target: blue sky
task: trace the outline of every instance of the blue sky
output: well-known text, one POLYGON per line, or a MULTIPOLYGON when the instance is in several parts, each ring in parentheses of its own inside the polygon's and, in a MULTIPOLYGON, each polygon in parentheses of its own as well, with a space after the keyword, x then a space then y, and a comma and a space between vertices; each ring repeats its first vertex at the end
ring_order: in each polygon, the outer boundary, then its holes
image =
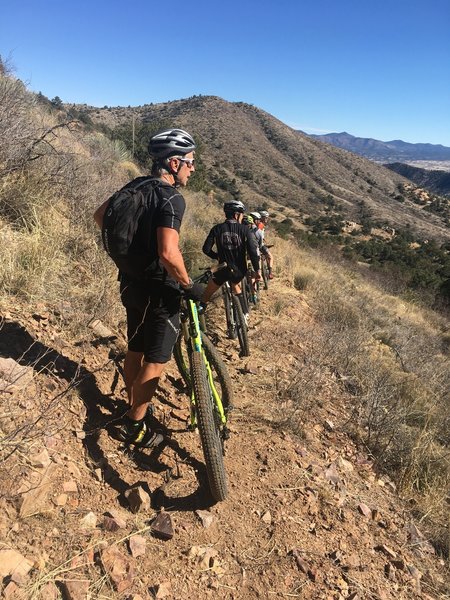
POLYGON ((217 95, 229 101, 244 101, 264 109, 292 127, 315 133, 346 131, 354 135, 384 140, 401 139, 410 142, 440 143, 450 147, 450 0, 259 0, 228 1, 180 0, 170 2, 147 0, 98 0, 71 2, 63 0, 0 0, 0 54, 14 65, 18 77, 27 82, 30 88, 52 98, 58 95, 65 101, 103 106, 134 105, 180 99, 196 94, 217 95))

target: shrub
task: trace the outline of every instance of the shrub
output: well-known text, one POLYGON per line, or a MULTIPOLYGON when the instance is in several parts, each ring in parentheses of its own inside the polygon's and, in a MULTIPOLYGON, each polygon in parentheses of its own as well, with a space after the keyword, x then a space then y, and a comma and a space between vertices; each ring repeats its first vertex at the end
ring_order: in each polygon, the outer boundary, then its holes
POLYGON ((303 270, 295 273, 294 278, 294 286, 297 290, 301 291, 307 289, 311 283, 314 279, 315 275, 313 271, 309 270, 303 270))

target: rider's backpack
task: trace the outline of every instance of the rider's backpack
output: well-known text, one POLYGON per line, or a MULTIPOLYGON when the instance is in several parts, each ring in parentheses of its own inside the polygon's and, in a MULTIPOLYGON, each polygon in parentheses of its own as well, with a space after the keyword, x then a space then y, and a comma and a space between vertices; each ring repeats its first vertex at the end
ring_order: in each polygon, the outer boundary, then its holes
POLYGON ((158 185, 160 182, 150 177, 140 177, 131 182, 111 196, 104 215, 102 229, 102 239, 106 251, 116 264, 120 271, 136 279, 143 279, 148 278, 157 266, 158 260, 150 256, 150 241, 151 221, 154 210, 150 210, 159 203, 158 185), (144 223, 148 234, 137 240, 139 227, 144 223))

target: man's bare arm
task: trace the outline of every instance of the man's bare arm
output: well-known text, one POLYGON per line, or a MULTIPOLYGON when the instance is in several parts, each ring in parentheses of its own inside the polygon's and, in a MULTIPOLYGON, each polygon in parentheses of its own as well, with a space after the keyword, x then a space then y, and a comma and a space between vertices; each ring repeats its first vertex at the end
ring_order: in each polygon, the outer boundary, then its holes
POLYGON ((159 227, 157 230, 158 254, 161 262, 169 274, 178 282, 183 286, 187 286, 189 283, 189 276, 186 269, 182 255, 179 248, 179 234, 175 229, 164 227, 159 227))
POLYGON ((109 202, 109 198, 95 211, 94 215, 94 219, 97 225, 101 230, 102 228, 103 220, 105 212, 109 202))

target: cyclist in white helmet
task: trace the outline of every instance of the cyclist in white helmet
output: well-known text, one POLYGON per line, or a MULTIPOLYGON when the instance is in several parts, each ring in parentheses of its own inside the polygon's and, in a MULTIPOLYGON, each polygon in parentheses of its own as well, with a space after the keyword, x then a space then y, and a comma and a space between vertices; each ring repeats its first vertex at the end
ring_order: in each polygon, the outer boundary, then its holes
POLYGON ((269 275, 269 279, 273 279, 273 256, 265 243, 265 228, 268 223, 269 219, 269 215, 268 211, 264 210, 258 210, 261 217, 260 222, 258 227, 262 233, 263 239, 263 243, 261 248, 261 252, 263 256, 263 260, 266 260, 268 267, 269 275))
MULTIPOLYGON (((122 188, 140 189, 146 200, 145 210, 140 214, 130 248, 134 249, 119 271, 121 299, 127 312, 128 349, 124 365, 124 377, 131 407, 120 422, 118 433, 121 440, 137 447, 150 448, 163 442, 163 437, 152 429, 150 403, 156 391, 159 380, 166 363, 170 360, 179 329, 180 287, 195 299, 200 299, 204 287, 194 283, 189 276, 179 249, 179 232, 185 208, 185 200, 176 188, 185 186, 195 170, 195 142, 190 134, 180 129, 167 129, 156 134, 150 140, 148 149, 153 161, 151 176, 137 178, 122 188), (141 273, 136 267, 142 263, 143 268, 141 273)), ((99 227, 108 222, 109 200, 97 209, 94 218, 99 227)))

